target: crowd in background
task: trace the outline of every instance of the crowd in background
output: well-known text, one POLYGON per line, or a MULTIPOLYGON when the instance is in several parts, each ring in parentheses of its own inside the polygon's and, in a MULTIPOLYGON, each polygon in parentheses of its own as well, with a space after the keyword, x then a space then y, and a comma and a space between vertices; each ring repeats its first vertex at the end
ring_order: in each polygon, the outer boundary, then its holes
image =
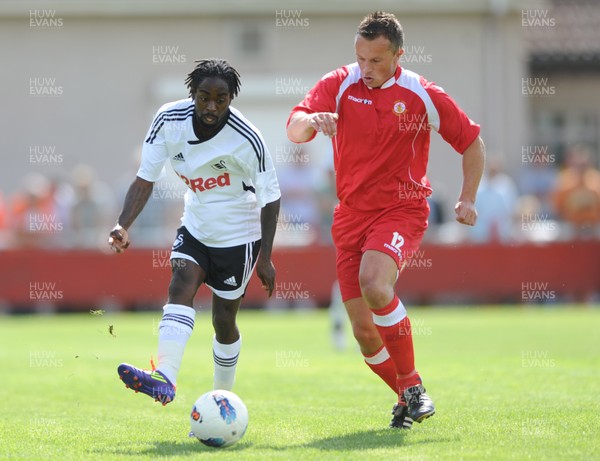
POLYGON ((545 241, 600 238, 600 172, 594 164, 595 160, 594 151, 583 145, 574 145, 566 151, 562 164, 558 167, 546 161, 532 162, 520 168, 513 177, 505 172, 502 163, 493 157, 488 159, 485 174, 477 194, 477 206, 479 217, 477 225, 469 230, 468 240, 478 243, 493 242, 509 243, 515 241, 545 241))
MULTIPOLYGON (((429 199, 431 208, 430 227, 424 241, 439 243, 505 243, 531 241, 539 242, 561 240, 600 238, 600 172, 596 166, 597 156, 587 146, 577 145, 567 151, 561 164, 545 162, 530 162, 511 174, 507 173, 501 161, 490 154, 477 198, 478 222, 472 229, 459 225, 447 211, 449 204, 441 201, 435 191, 429 199)), ((96 176, 89 165, 77 165, 63 178, 50 178, 34 171, 23 178, 20 190, 12 195, 0 195, 0 248, 67 248, 105 249, 108 232, 116 219, 132 176, 117 178, 118 185, 109 184, 96 176)), ((282 197, 282 204, 276 241, 278 246, 331 245, 330 229, 335 198, 334 173, 330 167, 317 167, 308 160, 277 165, 282 197)), ((179 224, 185 188, 174 175, 167 175, 156 184, 149 202, 131 230, 133 245, 139 248, 168 246, 179 224)))

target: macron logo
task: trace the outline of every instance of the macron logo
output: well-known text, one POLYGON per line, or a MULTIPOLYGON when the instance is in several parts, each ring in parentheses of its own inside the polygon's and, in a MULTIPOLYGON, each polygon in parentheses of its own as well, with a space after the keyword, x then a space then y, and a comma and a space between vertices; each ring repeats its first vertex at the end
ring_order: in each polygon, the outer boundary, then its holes
POLYGON ((371 105, 373 104, 372 100, 371 100, 364 98, 358 98, 351 95, 348 95, 348 99, 354 102, 355 102, 367 105, 371 105))
POLYGON ((217 177, 203 178, 190 179, 183 175, 177 173, 178 175, 190 189, 194 192, 202 192, 218 187, 222 187, 231 186, 230 177, 229 173, 225 173, 217 177))

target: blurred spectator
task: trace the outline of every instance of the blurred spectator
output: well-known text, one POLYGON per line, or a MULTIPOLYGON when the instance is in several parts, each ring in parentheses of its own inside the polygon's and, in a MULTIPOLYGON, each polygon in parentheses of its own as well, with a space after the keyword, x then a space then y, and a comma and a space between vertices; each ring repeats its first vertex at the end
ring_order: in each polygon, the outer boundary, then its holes
POLYGON ((440 225, 444 223, 445 221, 443 206, 442 202, 433 194, 427 198, 430 210, 428 221, 429 226, 435 227, 440 225))
POLYGON ((520 194, 524 196, 531 196, 537 198, 539 205, 538 212, 549 217, 554 214, 554 208, 552 204, 552 193, 556 186, 557 174, 556 168, 545 163, 541 162, 533 162, 526 165, 519 169, 517 178, 520 194))
MULTIPOLYGON (((443 241, 440 237, 441 229, 448 229, 448 227, 444 225, 446 221, 443 202, 438 197, 444 196, 436 186, 433 192, 427 199, 430 211, 429 213, 427 230, 423 238, 422 243, 438 243, 443 241)), ((458 229, 459 233, 464 230, 458 229)))
POLYGON ((97 179, 91 167, 87 165, 78 165, 72 170, 71 181, 74 193, 73 201, 70 214, 71 233, 70 234, 69 245, 79 248, 103 248, 105 244, 104 233, 109 226, 108 217, 111 212, 114 201, 113 195, 109 187, 97 179))
POLYGON ((319 183, 317 190, 317 198, 319 217, 319 243, 325 245, 332 245, 331 227, 333 222, 333 212, 338 202, 336 194, 335 183, 335 172, 333 167, 331 164, 326 170, 322 179, 319 183))
POLYGON ((281 208, 276 237, 278 244, 284 246, 307 245, 315 242, 319 234, 319 207, 317 201, 317 196, 314 188, 316 171, 310 165, 308 155, 299 153, 297 161, 290 161, 283 167, 278 169, 278 175, 281 192, 281 208))
POLYGON ((519 218, 517 225, 517 230, 514 237, 520 241, 541 242, 555 241, 560 238, 560 228, 559 224, 550 214, 546 212, 541 200, 535 195, 523 195, 517 200, 516 210, 516 214, 519 218))
POLYGON ((10 233, 8 227, 8 212, 3 193, 0 190, 0 250, 5 248, 10 245, 10 233))
POLYGON ((477 195, 478 220, 475 226, 470 229, 470 239, 476 243, 497 242, 507 243, 511 238, 513 231, 513 223, 518 194, 516 185, 511 177, 504 173, 501 161, 496 158, 490 158, 487 163, 487 171, 481 182, 477 195))
POLYGON ((30 172, 23 180, 22 190, 14 195, 11 201, 9 222, 13 233, 12 245, 17 247, 34 248, 55 247, 59 240, 59 235, 65 231, 65 221, 61 218, 55 195, 58 187, 41 174, 36 172, 30 172))
POLYGON ((579 238, 586 238, 597 236, 600 222, 600 171, 592 165, 593 154, 588 147, 581 145, 576 145, 567 152, 565 169, 560 172, 553 196, 553 201, 557 215, 569 225, 572 237, 579 238))

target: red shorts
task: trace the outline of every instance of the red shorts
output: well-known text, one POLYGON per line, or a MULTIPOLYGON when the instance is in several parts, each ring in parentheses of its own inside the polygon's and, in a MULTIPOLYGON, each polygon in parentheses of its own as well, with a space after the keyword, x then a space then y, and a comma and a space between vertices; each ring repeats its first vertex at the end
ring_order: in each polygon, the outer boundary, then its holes
POLYGON ((336 249, 336 270, 343 301, 363 296, 359 284, 359 273, 362 254, 368 250, 374 250, 382 252, 393 258, 400 270, 403 264, 418 248, 427 228, 427 221, 429 214, 429 207, 426 200, 405 201, 401 207, 396 207, 375 213, 355 212, 338 205, 334 212, 334 221, 332 227, 332 234, 336 249))

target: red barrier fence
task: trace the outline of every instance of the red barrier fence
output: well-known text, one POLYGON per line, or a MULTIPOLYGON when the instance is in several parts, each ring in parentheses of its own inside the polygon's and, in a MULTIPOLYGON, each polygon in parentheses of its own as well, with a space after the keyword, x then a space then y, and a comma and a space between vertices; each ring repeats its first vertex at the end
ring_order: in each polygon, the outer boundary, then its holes
MULTIPOLYGON (((539 245, 511 245, 449 246, 425 245, 416 253, 398 280, 397 290, 402 299, 412 303, 451 303, 466 302, 487 303, 504 302, 533 303, 561 301, 584 301, 600 293, 600 241, 555 243, 539 245)), ((153 308, 164 304, 170 277, 169 250, 130 250, 120 255, 91 251, 11 250, 0 252, 0 301, 6 309, 28 309, 44 306, 68 310, 82 310, 108 308, 153 308)), ((270 303, 288 305, 302 303, 325 307, 329 302, 332 285, 335 279, 335 253, 331 247, 310 247, 306 248, 276 248, 273 259, 277 269, 277 285, 270 303)), ((244 304, 247 308, 264 306, 267 299, 255 275, 249 286, 244 304)), ((205 287, 199 292, 199 300, 207 303, 210 295, 205 287)))

